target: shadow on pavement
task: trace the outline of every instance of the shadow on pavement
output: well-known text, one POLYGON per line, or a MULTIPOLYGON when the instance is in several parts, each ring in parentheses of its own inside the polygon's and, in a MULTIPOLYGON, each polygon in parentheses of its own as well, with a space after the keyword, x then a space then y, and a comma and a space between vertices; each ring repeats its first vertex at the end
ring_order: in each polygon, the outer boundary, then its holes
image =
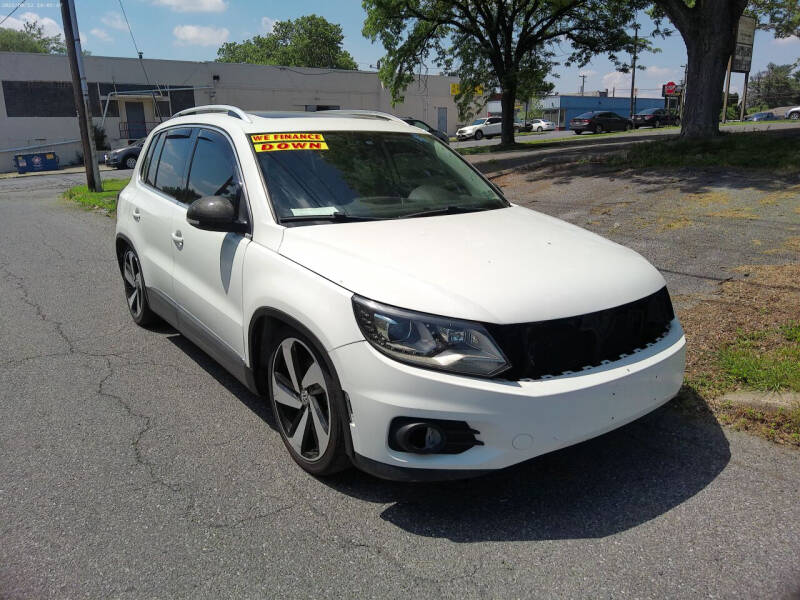
MULTIPOLYGON (((424 536, 445 538, 458 542, 599 538, 629 529, 659 516, 692 497, 712 482, 730 461, 729 445, 718 423, 707 413, 689 418, 680 413, 670 404, 635 422, 598 438, 477 479, 438 483, 405 483, 380 480, 354 469, 321 482, 340 492, 365 501, 390 505, 381 515, 383 519, 408 532, 424 536)), ((266 401, 250 392, 231 375, 184 336, 176 334, 167 337, 274 430, 276 424, 266 401)))

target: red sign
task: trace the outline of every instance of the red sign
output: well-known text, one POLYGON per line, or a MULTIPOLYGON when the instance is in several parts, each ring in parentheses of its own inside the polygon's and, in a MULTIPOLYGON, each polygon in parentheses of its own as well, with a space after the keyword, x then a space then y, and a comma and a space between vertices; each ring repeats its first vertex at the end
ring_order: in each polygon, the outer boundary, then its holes
POLYGON ((666 95, 672 95, 675 93, 677 86, 675 82, 669 81, 671 82, 669 82, 665 84, 665 88, 664 90, 666 95))

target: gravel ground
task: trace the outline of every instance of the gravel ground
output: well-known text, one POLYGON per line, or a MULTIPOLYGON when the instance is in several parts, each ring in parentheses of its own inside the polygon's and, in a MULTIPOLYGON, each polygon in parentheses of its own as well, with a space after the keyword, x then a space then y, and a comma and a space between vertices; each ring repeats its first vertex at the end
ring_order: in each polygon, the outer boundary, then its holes
MULTIPOLYGON (((800 598, 800 453, 722 428, 708 415, 690 418, 671 405, 605 436, 479 480, 446 484, 409 485, 385 482, 354 472, 324 482, 305 475, 289 460, 265 406, 180 335, 166 328, 150 331, 134 327, 127 313, 113 253, 113 222, 105 216, 64 204, 57 195, 82 177, 57 175, 0 182, 0 598, 19 598, 459 598, 733 598, 800 598)), ((726 263, 710 246, 696 252, 714 260, 683 268, 678 257, 690 251, 657 232, 659 212, 654 205, 650 221, 638 228, 613 227, 633 194, 623 195, 626 183, 658 194, 667 182, 618 179, 606 184, 588 174, 568 180, 555 175, 508 190, 536 208, 557 213, 628 239, 660 266, 699 275, 667 275, 685 290, 726 275, 714 265, 726 263)), ((780 239, 758 232, 768 250, 780 239)))

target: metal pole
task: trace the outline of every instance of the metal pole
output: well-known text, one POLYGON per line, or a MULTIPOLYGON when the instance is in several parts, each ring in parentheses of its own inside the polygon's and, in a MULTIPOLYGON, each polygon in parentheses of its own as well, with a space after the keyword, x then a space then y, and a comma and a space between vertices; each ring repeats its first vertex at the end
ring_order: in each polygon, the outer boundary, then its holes
POLYGON ((584 95, 585 81, 585 80, 587 76, 584 74, 578 76, 582 79, 580 94, 582 96, 584 95))
POLYGON ((632 79, 630 97, 630 116, 632 119, 635 112, 635 85, 636 65, 638 46, 638 31, 639 27, 638 23, 634 23, 633 28, 634 26, 635 33, 633 53, 632 64, 632 79))
POLYGON ((744 121, 746 110, 746 105, 748 92, 749 74, 748 70, 745 74, 744 84, 740 112, 740 120, 744 121))
POLYGON ((74 0, 61 0, 61 8, 67 53, 72 77, 73 89, 83 150, 83 156, 88 189, 97 193, 103 191, 96 156, 94 138, 90 130, 89 118, 91 113, 88 87, 83 66, 83 60, 75 10, 74 0))
POLYGON ((732 55, 729 59, 727 66, 726 82, 725 89, 723 105, 723 109, 722 120, 723 123, 727 122, 727 110, 729 95, 732 61, 732 55))

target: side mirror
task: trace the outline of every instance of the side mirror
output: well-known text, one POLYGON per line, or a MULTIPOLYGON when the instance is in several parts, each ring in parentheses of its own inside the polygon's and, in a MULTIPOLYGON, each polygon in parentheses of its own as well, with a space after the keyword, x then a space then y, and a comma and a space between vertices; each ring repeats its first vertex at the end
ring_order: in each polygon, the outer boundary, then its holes
POLYGON ((237 212, 231 200, 222 196, 207 196, 195 200, 188 208, 186 217, 189 224, 199 229, 210 231, 246 233, 249 229, 248 225, 237 219, 237 212))

